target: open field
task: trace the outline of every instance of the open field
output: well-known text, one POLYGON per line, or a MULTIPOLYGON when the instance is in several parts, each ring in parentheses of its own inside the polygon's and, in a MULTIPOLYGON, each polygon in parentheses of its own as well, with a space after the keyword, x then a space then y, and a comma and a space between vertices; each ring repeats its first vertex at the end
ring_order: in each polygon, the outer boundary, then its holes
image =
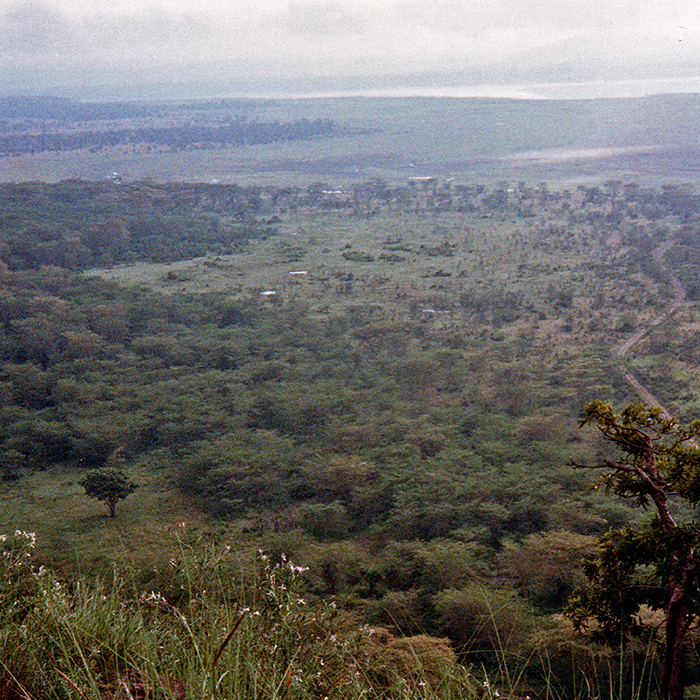
MULTIPOLYGON (((336 313, 354 303, 375 305, 384 316, 403 319, 416 315, 440 327, 468 326, 474 309, 460 304, 460 295, 469 292, 515 297, 533 315, 546 308, 552 295, 566 293, 574 325, 559 341, 573 346, 586 340, 587 324, 598 315, 590 307, 595 296, 625 298, 625 313, 634 313, 640 325, 652 318, 658 304, 663 304, 659 281, 640 274, 628 279, 606 279, 592 269, 606 264, 610 270, 623 254, 619 241, 603 239, 594 244, 582 235, 563 238, 558 230, 548 233, 537 219, 494 220, 476 215, 438 213, 421 215, 390 213, 369 217, 355 217, 335 212, 314 214, 286 215, 277 235, 264 241, 252 241, 241 254, 207 257, 172 263, 123 265, 87 272, 121 284, 147 287, 165 293, 227 292, 239 298, 257 298, 262 292, 273 291, 270 302, 303 301, 316 314, 336 313)), ((601 342, 600 331, 607 327, 606 342, 615 343, 617 318, 609 308, 600 311, 601 326, 595 340, 601 342)), ((553 318, 541 324, 543 333, 565 320, 553 318)))
POLYGON ((149 568, 173 552, 177 542, 172 534, 182 525, 196 530, 204 525, 206 518, 169 487, 168 480, 133 464, 129 471, 139 484, 139 488, 131 497, 127 508, 120 508, 117 519, 108 519, 105 505, 86 498, 82 487, 77 482, 85 471, 62 468, 38 472, 17 482, 1 484, 0 491, 3 507, 0 517, 0 532, 12 532, 17 529, 37 533, 37 554, 43 561, 51 561, 60 566, 70 562, 73 568, 85 572, 104 571, 113 565, 149 568))
MULTIPOLYGON (((129 180, 152 179, 156 181, 209 181, 306 185, 317 180, 340 184, 376 177, 401 183, 409 177, 432 175, 455 178, 461 181, 542 180, 564 184, 622 179, 654 184, 671 181, 695 181, 700 171, 700 153, 688 127, 698 121, 699 98, 691 94, 633 99, 562 101, 467 98, 340 98, 236 101, 226 110, 220 102, 183 114, 178 106, 165 104, 163 110, 173 110, 174 121, 209 124, 213 118, 241 116, 262 122, 329 119, 339 128, 338 134, 299 141, 249 145, 203 150, 169 150, 144 148, 143 144, 89 150, 31 154, 0 158, 1 181, 56 180, 71 178, 102 179, 117 171, 129 180)), ((124 124, 114 121, 81 123, 81 128, 97 130, 123 128, 124 124)), ((130 119, 129 128, 139 125, 138 120, 130 119)))

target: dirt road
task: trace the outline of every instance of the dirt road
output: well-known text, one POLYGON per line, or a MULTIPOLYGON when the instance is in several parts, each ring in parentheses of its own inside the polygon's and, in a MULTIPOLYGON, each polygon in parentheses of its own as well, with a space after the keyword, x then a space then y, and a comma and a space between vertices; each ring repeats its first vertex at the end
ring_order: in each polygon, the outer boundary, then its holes
MULTIPOLYGON (((652 320, 648 327, 641 328, 636 331, 614 350, 614 355, 620 358, 624 357, 632 347, 645 337, 653 327, 658 325, 668 318, 686 302, 686 293, 680 281, 670 268, 664 263, 664 256, 672 246, 672 242, 666 242, 654 251, 653 258, 668 275, 674 294, 673 298, 667 309, 652 320)), ((648 405, 660 408, 666 418, 671 418, 670 412, 664 407, 653 393, 646 387, 631 373, 625 372, 623 376, 644 402, 648 405)))

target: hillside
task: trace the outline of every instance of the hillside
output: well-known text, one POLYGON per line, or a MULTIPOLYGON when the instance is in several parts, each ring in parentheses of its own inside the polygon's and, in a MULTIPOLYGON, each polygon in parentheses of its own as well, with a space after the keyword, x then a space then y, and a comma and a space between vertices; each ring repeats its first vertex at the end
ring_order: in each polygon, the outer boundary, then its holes
MULTIPOLYGON (((499 673, 499 653, 518 660, 545 649, 552 665, 562 665, 574 639, 557 614, 581 576, 580 559, 607 528, 635 521, 641 513, 587 489, 587 477, 567 464, 607 454, 597 435, 578 426, 582 405, 595 397, 621 403, 635 399, 630 373, 684 420, 697 415, 697 236, 700 200, 687 185, 653 188, 616 181, 561 190, 542 183, 459 184, 433 177, 395 186, 377 178, 340 189, 185 183, 66 182, 2 185, 0 317, 2 321, 0 456, 3 505, 0 530, 36 532, 35 558, 72 582, 82 575, 109 576, 114 563, 129 568, 136 591, 158 590, 182 613, 166 572, 185 534, 194 559, 214 550, 247 581, 258 570, 251 557, 260 548, 274 564, 288 560, 308 568, 300 584, 311 601, 335 602, 355 630, 362 620, 399 637, 449 637, 461 661, 499 673), (87 501, 78 483, 85 469, 120 464, 140 486, 110 519, 101 503, 87 501)), ((567 674, 547 677, 540 662, 523 669, 522 688, 568 687, 567 674)), ((583 652, 599 672, 597 651, 585 645, 583 652)))

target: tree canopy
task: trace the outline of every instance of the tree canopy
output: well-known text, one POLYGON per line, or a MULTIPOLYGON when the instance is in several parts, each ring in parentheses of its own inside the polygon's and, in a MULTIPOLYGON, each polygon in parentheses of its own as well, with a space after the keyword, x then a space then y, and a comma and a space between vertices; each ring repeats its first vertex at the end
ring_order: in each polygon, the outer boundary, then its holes
POLYGON ((84 488, 87 496, 103 502, 108 506, 110 518, 116 516, 116 504, 127 497, 136 490, 137 484, 131 481, 125 473, 118 469, 109 467, 90 471, 79 482, 84 488))

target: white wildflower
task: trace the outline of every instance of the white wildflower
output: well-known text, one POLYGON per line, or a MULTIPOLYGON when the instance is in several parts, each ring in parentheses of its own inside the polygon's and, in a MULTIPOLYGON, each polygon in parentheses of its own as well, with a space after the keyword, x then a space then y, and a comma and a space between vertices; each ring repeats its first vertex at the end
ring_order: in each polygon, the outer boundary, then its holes
POLYGON ((21 530, 17 529, 14 534, 16 538, 22 537, 28 541, 28 546, 31 548, 35 547, 36 541, 36 534, 33 532, 28 532, 21 530))

